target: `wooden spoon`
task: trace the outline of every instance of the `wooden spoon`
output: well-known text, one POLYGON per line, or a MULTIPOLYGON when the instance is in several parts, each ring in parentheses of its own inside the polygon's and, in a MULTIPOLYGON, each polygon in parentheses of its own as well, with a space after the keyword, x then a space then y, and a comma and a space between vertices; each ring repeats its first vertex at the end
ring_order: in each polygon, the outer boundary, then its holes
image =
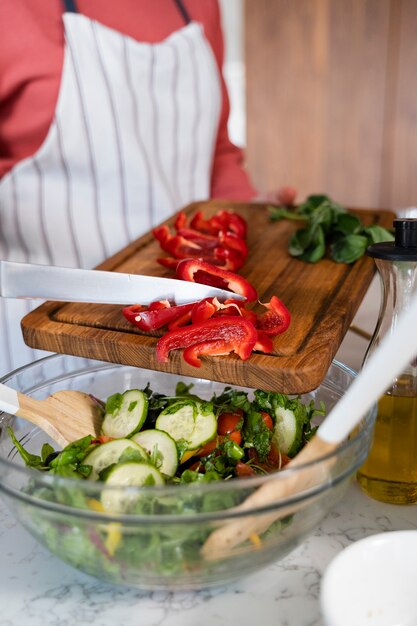
MULTIPOLYGON (((257 508, 275 504, 314 485, 323 484, 330 478, 330 470, 334 460, 333 453, 339 445, 359 423, 361 419, 390 386, 392 382, 417 355, 417 295, 415 295, 409 308, 400 315, 394 333, 385 336, 378 348, 374 351, 359 375, 354 380, 349 388, 322 423, 313 438, 276 478, 266 482, 233 511, 249 511, 257 508), (300 466, 313 462, 321 458, 321 462, 308 466, 303 470, 300 466), (290 470, 296 468, 295 473, 290 470), (331 458, 325 458, 330 454, 331 458)), ((236 552, 235 548, 249 538, 259 540, 259 534, 266 530, 272 522, 294 511, 296 507, 292 505, 278 511, 261 515, 250 515, 228 522, 211 533, 202 549, 203 556, 207 559, 223 558, 236 552)))
POLYGON ((22 418, 39 427, 45 432, 57 443, 63 447, 71 442, 88 435, 98 436, 100 432, 102 413, 100 406, 93 398, 84 392, 69 390, 59 391, 42 400, 34 399, 0 383, 0 410, 22 418))

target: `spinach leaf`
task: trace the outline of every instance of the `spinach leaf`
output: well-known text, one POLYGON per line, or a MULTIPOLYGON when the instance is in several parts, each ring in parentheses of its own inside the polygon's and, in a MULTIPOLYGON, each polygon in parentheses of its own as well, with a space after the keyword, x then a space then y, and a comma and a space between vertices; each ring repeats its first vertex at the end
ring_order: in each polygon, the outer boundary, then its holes
POLYGON ((268 207, 271 221, 275 221, 283 219, 296 220, 302 220, 306 223, 290 237, 288 244, 288 250, 291 255, 305 262, 315 263, 327 256, 336 262, 351 264, 364 255, 369 245, 383 241, 390 241, 394 240, 393 231, 377 225, 365 226, 359 216, 348 212, 344 207, 326 195, 316 194, 308 196, 304 203, 292 210, 285 207, 268 207))
POLYGON ((15 436, 13 430, 9 427, 7 427, 7 431, 12 441, 26 465, 26 466, 35 468, 41 470, 47 468, 43 457, 29 453, 15 436))

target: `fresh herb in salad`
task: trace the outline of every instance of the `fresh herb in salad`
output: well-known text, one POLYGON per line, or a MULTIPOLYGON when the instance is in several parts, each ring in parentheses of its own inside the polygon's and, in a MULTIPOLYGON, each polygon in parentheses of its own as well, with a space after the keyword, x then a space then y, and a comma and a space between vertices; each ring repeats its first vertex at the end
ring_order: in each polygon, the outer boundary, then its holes
POLYGON ((296 231, 289 240, 288 248, 291 255, 307 262, 315 263, 327 255, 332 259, 337 262, 350 264, 363 256, 369 245, 383 241, 392 241, 394 237, 393 232, 378 225, 365 226, 359 216, 348 212, 346 208, 333 200, 328 195, 309 195, 304 202, 291 210, 288 206, 268 207, 271 220, 276 221, 286 219, 305 222, 305 226, 296 231))

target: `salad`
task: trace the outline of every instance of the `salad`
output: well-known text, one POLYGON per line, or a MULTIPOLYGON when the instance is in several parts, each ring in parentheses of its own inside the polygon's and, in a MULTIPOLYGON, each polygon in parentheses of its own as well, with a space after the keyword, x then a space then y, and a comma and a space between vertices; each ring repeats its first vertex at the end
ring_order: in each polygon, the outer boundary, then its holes
MULTIPOLYGON (((40 456, 29 454, 11 432, 13 442, 27 465, 52 474, 79 479, 98 480, 110 485, 138 487, 211 481, 253 476, 278 471, 296 455, 313 434, 311 420, 316 414, 324 415, 324 407, 315 408, 312 400, 309 404, 280 393, 255 390, 250 401, 247 392, 225 387, 222 393, 207 401, 192 393, 192 386, 179 382, 174 397, 152 391, 149 385, 143 390, 133 389, 111 395, 103 405, 103 418, 100 437, 90 435, 69 444, 61 451, 55 451, 50 444, 44 444, 40 456)), ((103 503, 105 510, 127 513, 118 502, 103 503)))
MULTIPOLYGON (((226 511, 240 504, 254 488, 249 477, 279 471, 303 447, 313 433, 312 417, 324 414, 324 405, 316 408, 313 401, 306 404, 299 398, 291 398, 283 394, 258 390, 249 393, 227 387, 208 401, 192 393, 192 387, 179 382, 173 396, 156 393, 149 387, 113 394, 103 404, 102 434, 98 437, 88 436, 73 442, 59 452, 46 442, 38 455, 29 453, 9 428, 9 433, 25 464, 39 470, 39 476, 47 474, 48 480, 36 480, 36 474, 24 488, 28 502, 46 501, 46 507, 51 506, 50 513, 28 504, 27 515, 20 515, 32 533, 53 552, 68 562, 86 572, 117 583, 152 575, 159 580, 214 567, 202 560, 200 550, 211 531, 218 512, 226 511), (244 489, 220 489, 222 481, 229 481, 247 476, 244 489), (179 486, 178 497, 173 496, 172 484, 179 486), (71 512, 74 508, 84 510, 81 515, 71 512)), ((292 518, 288 517, 275 523, 284 528, 292 518)))

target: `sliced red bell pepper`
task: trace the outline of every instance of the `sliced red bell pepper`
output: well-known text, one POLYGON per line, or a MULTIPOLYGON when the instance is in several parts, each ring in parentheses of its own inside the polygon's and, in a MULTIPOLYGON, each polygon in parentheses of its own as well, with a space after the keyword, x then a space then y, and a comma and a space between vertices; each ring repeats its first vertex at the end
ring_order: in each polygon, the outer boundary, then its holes
MULTIPOLYGON (((231 315, 243 315, 242 309, 243 305, 241 301, 233 300, 234 299, 227 300, 223 303, 219 301, 215 296, 211 298, 206 298, 195 304, 191 316, 192 323, 199 323, 214 316, 231 315)), ((252 314, 254 319, 249 319, 254 323, 257 318, 256 314, 252 314)), ((247 315, 243 316, 248 319, 247 315)))
POLYGON ((167 362, 170 350, 182 349, 196 346, 195 350, 190 350, 187 355, 188 360, 194 365, 199 361, 198 356, 202 354, 228 354, 233 351, 243 360, 248 359, 258 338, 257 331, 252 323, 239 316, 227 316, 220 318, 212 318, 202 322, 170 331, 158 340, 156 348, 156 354, 158 362, 167 362))
POLYGON ((270 302, 263 305, 267 308, 267 311, 259 317, 256 323, 256 328, 271 337, 278 335, 286 331, 290 324, 291 318, 290 312, 277 296, 272 296, 270 302))
POLYGON ((201 253, 201 248, 198 244, 178 235, 172 235, 169 230, 168 226, 163 225, 154 229, 153 233, 155 237, 159 242, 162 249, 166 252, 178 259, 199 256, 201 253))
POLYGON ((230 343, 226 342, 222 339, 217 340, 213 340, 197 343, 184 349, 183 354, 184 360, 190 365, 194 367, 201 367, 201 361, 199 357, 204 355, 217 356, 228 355, 233 349, 230 343))
POLYGON ((207 233, 216 235, 221 231, 230 231, 242 238, 246 238, 246 221, 239 215, 230 211, 220 210, 209 219, 205 219, 202 212, 198 211, 193 217, 190 222, 191 228, 207 233))
POLYGON ((176 268, 180 260, 172 257, 159 257, 161 258, 157 258, 158 265, 159 264, 163 266, 171 269, 176 270, 176 268))
MULTIPOLYGON (((202 259, 215 265, 220 266, 225 270, 229 271, 234 272, 238 271, 245 263, 246 257, 241 255, 240 253, 233 249, 222 246, 219 246, 214 249, 214 257, 210 259, 207 255, 202 255, 202 259)), ((194 256, 198 259, 198 254, 194 256)))
POLYGON ((193 307, 189 309, 188 309, 178 317, 177 317, 172 321, 168 324, 168 330, 170 330, 184 326, 190 323, 191 323, 191 318, 193 307))
POLYGON ((240 254, 245 260, 248 255, 248 247, 245 240, 232 232, 228 232, 220 231, 218 238, 221 244, 227 248, 234 250, 240 254))
POLYGON ((190 222, 190 227, 205 233, 210 234, 216 235, 219 229, 212 224, 210 219, 208 220, 205 219, 202 211, 197 211, 192 218, 190 222))
POLYGON ((143 311, 147 310, 147 307, 142 305, 137 304, 135 305, 131 305, 127 307, 123 308, 123 314, 126 319, 131 323, 135 323, 135 318, 143 311))
POLYGON ((187 218, 186 214, 182 211, 180 211, 177 215, 174 224, 174 226, 177 231, 182 228, 185 228, 187 224, 187 218))
POLYGON ((193 324, 199 323, 211 318, 218 310, 217 302, 214 302, 218 299, 214 298, 206 298, 196 303, 193 308, 191 316, 191 320, 193 324))
POLYGON ((245 297, 248 302, 253 301, 257 299, 257 293, 254 287, 244 278, 236 273, 232 272, 198 259, 189 259, 180 262, 177 267, 176 273, 177 277, 183 280, 205 284, 229 290, 245 297))
POLYGON ((203 250, 212 250, 219 245, 219 238, 214 236, 203 233, 193 229, 187 228, 181 228, 177 230, 177 235, 192 242, 197 245, 203 250))
POLYGON ((192 310, 194 303, 175 306, 170 306, 168 302, 168 306, 160 308, 151 308, 152 304, 147 308, 141 307, 139 304, 123 308, 123 313, 125 317, 143 331, 151 331, 156 330, 171 323, 175 320, 179 318, 187 312, 192 310))
POLYGON ((258 336, 257 341, 253 350, 263 352, 269 354, 273 352, 273 346, 272 339, 266 333, 262 331, 258 331, 258 336))

